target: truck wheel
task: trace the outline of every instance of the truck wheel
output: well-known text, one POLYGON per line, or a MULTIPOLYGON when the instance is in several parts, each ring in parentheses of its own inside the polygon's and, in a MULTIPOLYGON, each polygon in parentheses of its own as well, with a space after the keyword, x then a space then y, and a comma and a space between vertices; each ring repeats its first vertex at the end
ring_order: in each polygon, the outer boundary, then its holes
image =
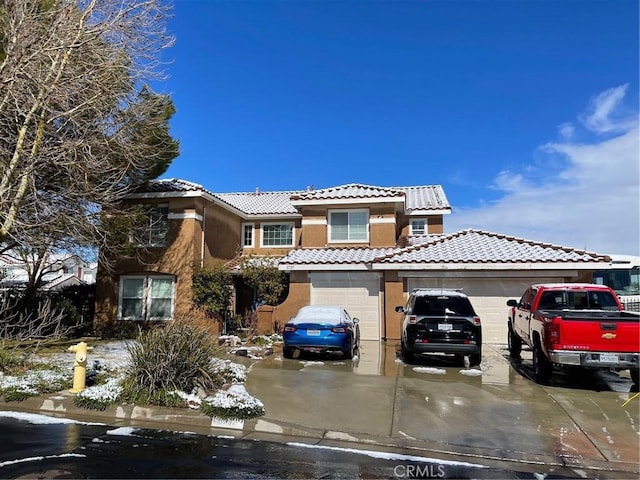
POLYGON ((522 341, 518 335, 514 332, 511 322, 508 322, 508 346, 509 352, 511 357, 515 358, 519 358, 521 353, 522 347, 522 341))
POLYGON ((552 365, 545 356, 539 343, 538 342, 534 345, 533 354, 533 370, 534 378, 537 383, 545 385, 548 384, 551 377, 552 371, 552 365))

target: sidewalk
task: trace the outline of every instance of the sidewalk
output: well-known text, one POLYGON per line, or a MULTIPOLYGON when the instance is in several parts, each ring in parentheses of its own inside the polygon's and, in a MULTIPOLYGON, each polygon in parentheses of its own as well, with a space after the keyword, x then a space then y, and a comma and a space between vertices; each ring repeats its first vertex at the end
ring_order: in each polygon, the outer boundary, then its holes
MULTIPOLYGON (((73 402, 74 394, 64 391, 40 397, 35 397, 19 402, 6 402, 0 404, 2 410, 36 413, 90 423, 101 423, 117 427, 124 426, 195 433, 205 435, 223 435, 243 439, 284 443, 294 442, 313 445, 402 454, 452 461, 463 461, 495 468, 542 473, 571 477, 577 477, 579 471, 591 478, 638 478, 638 463, 600 461, 585 459, 578 461, 552 455, 520 453, 516 451, 498 450, 473 444, 457 445, 399 435, 392 429, 382 432, 385 427, 373 422, 363 430, 361 422, 357 427, 345 420, 356 411, 370 410, 365 414, 373 418, 380 413, 354 402, 352 410, 334 424, 328 425, 320 416, 298 411, 295 420, 286 410, 290 406, 284 401, 281 409, 275 408, 271 402, 264 417, 242 421, 227 421, 210 418, 198 410, 124 405, 112 406, 103 411, 90 410, 76 407, 73 402)), ((363 377, 359 388, 364 388, 367 396, 375 392, 371 388, 374 377, 363 377)), ((398 388, 394 380, 379 388, 398 388)), ((267 396, 279 393, 274 387, 267 396)), ((394 410, 395 406, 391 406, 391 416, 396 417, 394 410)))

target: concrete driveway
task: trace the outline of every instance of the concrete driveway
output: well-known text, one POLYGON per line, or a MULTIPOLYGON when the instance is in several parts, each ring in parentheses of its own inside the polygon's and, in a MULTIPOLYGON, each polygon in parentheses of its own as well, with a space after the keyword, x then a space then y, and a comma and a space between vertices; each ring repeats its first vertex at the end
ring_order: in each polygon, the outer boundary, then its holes
POLYGON ((411 448, 418 445, 443 454, 453 454, 499 462, 503 461, 572 468, 573 474, 580 474, 580 468, 629 472, 637 476, 640 462, 640 400, 630 392, 631 382, 626 373, 619 375, 607 372, 576 377, 565 373, 557 375, 552 386, 539 386, 530 379, 532 353, 524 351, 521 363, 511 364, 505 345, 484 345, 481 369, 467 369, 448 356, 436 356, 409 366, 398 360, 395 343, 364 342, 359 357, 353 361, 313 357, 285 360, 278 353, 251 364, 246 388, 265 404, 267 413, 259 427, 267 431, 285 426, 321 431, 324 439, 367 442, 369 436, 388 439, 390 444, 411 448))

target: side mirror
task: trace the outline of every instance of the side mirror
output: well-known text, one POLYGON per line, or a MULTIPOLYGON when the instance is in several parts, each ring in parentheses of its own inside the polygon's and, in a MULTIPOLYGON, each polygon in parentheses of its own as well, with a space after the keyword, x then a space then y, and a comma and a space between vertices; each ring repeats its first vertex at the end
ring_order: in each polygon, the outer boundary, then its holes
POLYGON ((511 299, 510 298, 507 302, 507 306, 514 307, 516 307, 518 304, 517 300, 511 299))
POLYGON ((396 312, 399 313, 404 313, 404 307, 402 306, 396 306, 395 309, 396 312))

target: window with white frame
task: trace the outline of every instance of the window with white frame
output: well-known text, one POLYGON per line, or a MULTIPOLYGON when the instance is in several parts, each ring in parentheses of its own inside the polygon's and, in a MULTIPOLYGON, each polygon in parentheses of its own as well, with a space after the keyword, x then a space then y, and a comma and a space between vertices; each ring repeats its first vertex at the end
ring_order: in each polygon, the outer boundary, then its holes
POLYGON ((134 276, 121 276, 119 286, 119 318, 123 320, 169 320, 173 319, 174 295, 174 277, 167 275, 144 275, 134 276))
POLYGON ((369 211, 366 209, 359 209, 355 210, 329 210, 329 242, 364 242, 368 241, 369 235, 369 211))
POLYGON ((262 235, 261 244, 264 247, 293 247, 293 243, 294 223, 262 223, 261 228, 262 235))
POLYGON ((242 226, 242 244, 243 248, 254 247, 254 225, 251 223, 244 223, 242 226))
POLYGON ((422 218, 419 218, 410 220, 410 235, 425 235, 428 233, 427 228, 428 223, 426 219, 422 218))
POLYGON ((168 219, 169 207, 165 204, 159 204, 157 205, 143 205, 142 210, 143 219, 138 225, 134 232, 131 233, 130 241, 141 246, 166 246, 167 242, 168 224, 168 219))

